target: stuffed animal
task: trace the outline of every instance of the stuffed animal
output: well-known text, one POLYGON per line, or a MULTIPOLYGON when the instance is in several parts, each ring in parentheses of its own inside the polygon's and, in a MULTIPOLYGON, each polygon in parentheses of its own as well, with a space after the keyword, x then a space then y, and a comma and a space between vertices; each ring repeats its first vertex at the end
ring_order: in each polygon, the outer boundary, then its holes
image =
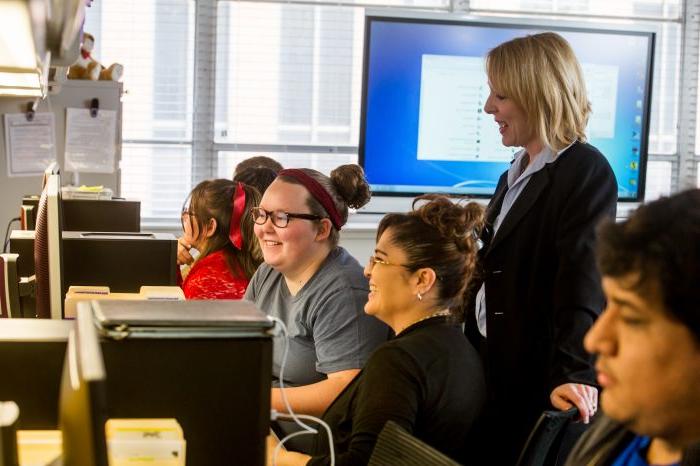
POLYGON ((123 65, 116 63, 107 68, 103 66, 92 57, 91 53, 94 47, 94 37, 88 33, 83 33, 82 43, 78 59, 74 64, 69 67, 68 74, 69 79, 107 80, 117 81, 122 77, 123 71, 123 65))

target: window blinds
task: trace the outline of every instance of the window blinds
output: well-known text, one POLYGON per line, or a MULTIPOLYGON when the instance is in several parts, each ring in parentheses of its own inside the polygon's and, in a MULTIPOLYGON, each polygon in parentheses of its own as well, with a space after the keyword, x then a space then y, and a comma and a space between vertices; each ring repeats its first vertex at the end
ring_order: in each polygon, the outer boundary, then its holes
MULTIPOLYGON (((365 6, 385 6, 389 8, 424 8, 448 11, 451 1, 441 0, 244 1, 209 0, 211 17, 216 19, 215 52, 209 65, 200 56, 196 67, 216 71, 212 82, 195 82, 195 0, 101 0, 88 9, 85 30, 96 36, 95 56, 106 64, 116 61, 125 64, 123 132, 122 195, 142 198, 145 221, 175 222, 183 199, 200 176, 231 176, 235 163, 250 155, 263 153, 278 158, 285 166, 308 166, 327 171, 338 164, 357 161, 365 6), (214 124, 210 142, 215 158, 204 164, 209 172, 193 171, 193 112, 213 111, 214 124), (215 99, 214 110, 194 108, 194 92, 213 84, 215 99)), ((675 186, 673 157, 678 153, 678 124, 683 2, 679 0, 568 0, 470 0, 470 13, 490 15, 506 14, 533 18, 558 16, 592 23, 620 21, 654 27, 658 32, 654 75, 647 189, 649 198, 671 191, 675 186)), ((700 139, 695 148, 700 156, 700 139)))
POLYGON ((140 199, 142 217, 147 224, 159 221, 174 222, 179 218, 181 205, 191 186, 191 174, 194 56, 194 0, 102 0, 86 10, 85 30, 95 36, 96 45, 93 55, 105 65, 115 62, 124 64, 123 131, 120 192, 123 197, 140 199))

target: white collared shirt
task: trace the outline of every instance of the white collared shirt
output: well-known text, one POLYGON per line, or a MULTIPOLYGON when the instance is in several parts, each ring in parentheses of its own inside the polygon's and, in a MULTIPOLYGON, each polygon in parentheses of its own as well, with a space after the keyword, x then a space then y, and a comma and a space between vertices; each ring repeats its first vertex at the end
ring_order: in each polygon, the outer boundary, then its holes
MULTIPOLYGON (((505 195, 500 211, 494 222, 493 228, 492 241, 504 219, 534 174, 544 168, 546 164, 550 163, 555 161, 559 155, 571 147, 575 141, 560 151, 555 153, 551 148, 546 147, 532 159, 531 163, 523 168, 523 165, 527 164, 529 160, 528 155, 525 149, 515 154, 515 159, 508 170, 507 177, 508 190, 505 195)), ((475 310, 478 329, 481 335, 487 337, 485 291, 485 283, 483 283, 476 296, 476 305, 475 310)))

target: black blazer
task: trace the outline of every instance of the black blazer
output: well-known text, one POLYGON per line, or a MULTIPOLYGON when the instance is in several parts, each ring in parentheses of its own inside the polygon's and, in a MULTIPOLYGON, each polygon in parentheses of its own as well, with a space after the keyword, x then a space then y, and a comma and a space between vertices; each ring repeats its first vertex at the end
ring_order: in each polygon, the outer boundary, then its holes
POLYGON ((471 296, 467 303, 465 333, 482 354, 485 363, 491 403, 501 414, 506 415, 526 433, 542 410, 551 408, 549 393, 558 385, 569 382, 596 383, 591 358, 582 347, 583 337, 603 308, 605 303, 595 260, 595 228, 602 218, 616 218, 617 185, 612 169, 603 155, 591 145, 577 142, 551 162, 534 174, 502 222, 497 234, 492 239, 491 228, 500 210, 507 188, 507 172, 500 177, 495 193, 487 209, 487 227, 482 237, 484 245, 479 254, 477 278, 470 286, 471 296), (479 334, 474 313, 476 293, 485 281, 487 336, 486 342, 479 334))

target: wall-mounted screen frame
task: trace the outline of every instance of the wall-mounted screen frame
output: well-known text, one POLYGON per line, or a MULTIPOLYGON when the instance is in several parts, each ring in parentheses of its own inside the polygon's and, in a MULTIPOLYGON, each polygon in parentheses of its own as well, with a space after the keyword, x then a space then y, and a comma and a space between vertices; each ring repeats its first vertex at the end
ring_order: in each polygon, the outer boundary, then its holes
MULTIPOLYGON (((491 116, 482 112, 489 90, 483 60, 490 49, 513 38, 545 31, 556 31, 569 41, 582 65, 593 110, 587 129, 589 141, 608 158, 618 180, 619 200, 624 201, 643 201, 647 157, 655 32, 615 26, 614 28, 563 22, 544 22, 532 23, 506 18, 482 18, 426 13, 399 14, 368 10, 365 23, 365 41, 359 158, 375 195, 407 197, 429 192, 486 197, 492 195, 499 177, 507 168, 518 148, 503 148, 497 125, 491 116)), ((364 211, 382 212, 375 198, 364 211)))

